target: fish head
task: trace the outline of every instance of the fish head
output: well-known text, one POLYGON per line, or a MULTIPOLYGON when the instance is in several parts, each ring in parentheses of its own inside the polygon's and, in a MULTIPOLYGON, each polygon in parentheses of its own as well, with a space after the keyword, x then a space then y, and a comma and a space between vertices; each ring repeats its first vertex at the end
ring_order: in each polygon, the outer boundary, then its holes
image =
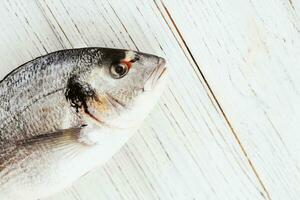
POLYGON ((84 107, 82 114, 88 123, 92 121, 100 126, 108 127, 118 129, 136 128, 143 120, 156 103, 164 88, 166 81, 166 62, 163 58, 153 55, 130 50, 106 49, 101 49, 95 65, 92 66, 88 74, 84 76, 84 82, 91 91, 90 98, 85 98, 84 107))

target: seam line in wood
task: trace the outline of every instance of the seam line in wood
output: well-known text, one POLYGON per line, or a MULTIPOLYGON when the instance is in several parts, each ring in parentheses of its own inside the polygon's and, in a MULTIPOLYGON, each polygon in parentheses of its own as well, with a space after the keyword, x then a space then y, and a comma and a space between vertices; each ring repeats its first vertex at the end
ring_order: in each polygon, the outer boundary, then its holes
MULTIPOLYGON (((58 26, 61 32, 65 38, 68 42, 71 47, 74 48, 74 47, 71 42, 67 35, 63 29, 61 25, 58 21, 54 14, 48 5, 47 2, 44 1, 45 5, 53 18, 55 22, 58 26)), ((41 3, 38 1, 36 1, 36 3, 38 7, 41 11, 43 15, 47 22, 48 22, 49 26, 53 32, 56 37, 61 37, 58 35, 53 31, 53 27, 51 25, 52 22, 48 21, 50 20, 46 15, 44 9, 42 7, 41 3)), ((65 44, 64 46, 63 41, 58 40, 63 43, 61 43, 64 48, 65 46, 65 44)))
POLYGON ((224 111, 215 95, 198 64, 191 51, 184 39, 183 36, 176 25, 176 24, 170 13, 164 3, 160 0, 159 1, 161 5, 162 6, 159 6, 157 0, 153 0, 162 17, 173 34, 180 47, 181 47, 185 55, 191 63, 193 65, 198 69, 199 73, 205 84, 208 89, 209 94, 208 95, 210 99, 212 95, 212 98, 211 100, 214 105, 214 102, 217 106, 217 107, 223 116, 233 135, 244 155, 247 160, 248 163, 254 174, 262 188, 265 193, 264 195, 260 190, 260 194, 261 194, 263 198, 271 200, 271 197, 267 189, 261 179, 251 160, 250 159, 237 134, 224 111), (173 26, 175 30, 179 37, 179 38, 175 35, 171 27, 173 26), (167 21, 166 17, 168 17, 171 22, 171 24, 167 21), (164 15, 164 11, 165 13, 167 15, 164 15))
POLYGON ((135 47, 138 52, 139 50, 139 48, 138 47, 131 36, 126 27, 122 21, 113 7, 110 3, 111 2, 107 1, 110 7, 113 11, 118 20, 121 24, 124 29, 128 35, 130 39, 135 47))

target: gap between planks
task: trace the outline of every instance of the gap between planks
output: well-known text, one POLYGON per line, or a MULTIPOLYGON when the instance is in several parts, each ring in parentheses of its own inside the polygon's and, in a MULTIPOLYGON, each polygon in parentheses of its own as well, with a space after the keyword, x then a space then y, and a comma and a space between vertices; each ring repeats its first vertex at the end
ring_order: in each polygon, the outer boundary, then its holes
POLYGON ((237 133, 231 124, 231 123, 219 102, 203 73, 199 65, 195 59, 186 42, 185 41, 183 36, 177 26, 166 6, 161 0, 153 0, 156 6, 167 25, 176 40, 184 53, 184 54, 192 66, 200 81, 206 90, 210 100, 214 106, 217 112, 221 114, 225 120, 228 126, 239 146, 248 163, 264 192, 260 191, 260 194, 266 199, 271 200, 271 197, 265 185, 259 175, 255 167, 239 138, 237 133))

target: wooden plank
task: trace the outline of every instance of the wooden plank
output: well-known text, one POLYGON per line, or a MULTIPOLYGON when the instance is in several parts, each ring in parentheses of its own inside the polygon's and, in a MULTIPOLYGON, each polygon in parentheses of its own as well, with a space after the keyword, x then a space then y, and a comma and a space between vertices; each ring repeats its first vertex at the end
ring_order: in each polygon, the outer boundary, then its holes
POLYGON ((286 0, 272 1, 240 1, 236 0, 224 1, 188 1, 158 0, 156 3, 162 14, 167 20, 170 28, 183 48, 185 48, 194 63, 194 68, 202 73, 215 96, 228 122, 246 154, 251 161, 259 179, 272 199, 298 199, 300 195, 300 150, 299 146, 300 114, 300 72, 299 68, 300 58, 300 45, 299 2, 286 0))
POLYGON ((33 58, 48 52, 64 48, 91 46, 105 46, 138 49, 146 52, 155 53, 167 58, 170 68, 170 78, 169 85, 159 104, 153 111, 139 131, 123 149, 109 162, 76 182, 73 187, 49 199, 84 199, 88 200, 99 199, 131 199, 174 199, 266 199, 268 196, 259 182, 240 147, 233 136, 222 114, 219 110, 205 82, 194 69, 190 61, 185 55, 185 51, 180 47, 154 2, 145 0, 124 2, 120 0, 112 1, 96 1, 88 0, 83 3, 79 0, 66 1, 27 1, 25 5, 22 1, 4 1, 0 2, 1 31, 0 36, 1 77, 19 65, 33 58))

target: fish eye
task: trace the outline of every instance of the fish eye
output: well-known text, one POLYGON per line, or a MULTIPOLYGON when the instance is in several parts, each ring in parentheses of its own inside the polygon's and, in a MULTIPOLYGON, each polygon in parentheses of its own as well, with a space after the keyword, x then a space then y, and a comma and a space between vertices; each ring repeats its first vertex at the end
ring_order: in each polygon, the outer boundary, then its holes
POLYGON ((110 74, 111 72, 112 77, 118 79, 123 77, 128 73, 129 69, 127 65, 123 63, 115 63, 117 64, 113 64, 110 69, 110 74))

